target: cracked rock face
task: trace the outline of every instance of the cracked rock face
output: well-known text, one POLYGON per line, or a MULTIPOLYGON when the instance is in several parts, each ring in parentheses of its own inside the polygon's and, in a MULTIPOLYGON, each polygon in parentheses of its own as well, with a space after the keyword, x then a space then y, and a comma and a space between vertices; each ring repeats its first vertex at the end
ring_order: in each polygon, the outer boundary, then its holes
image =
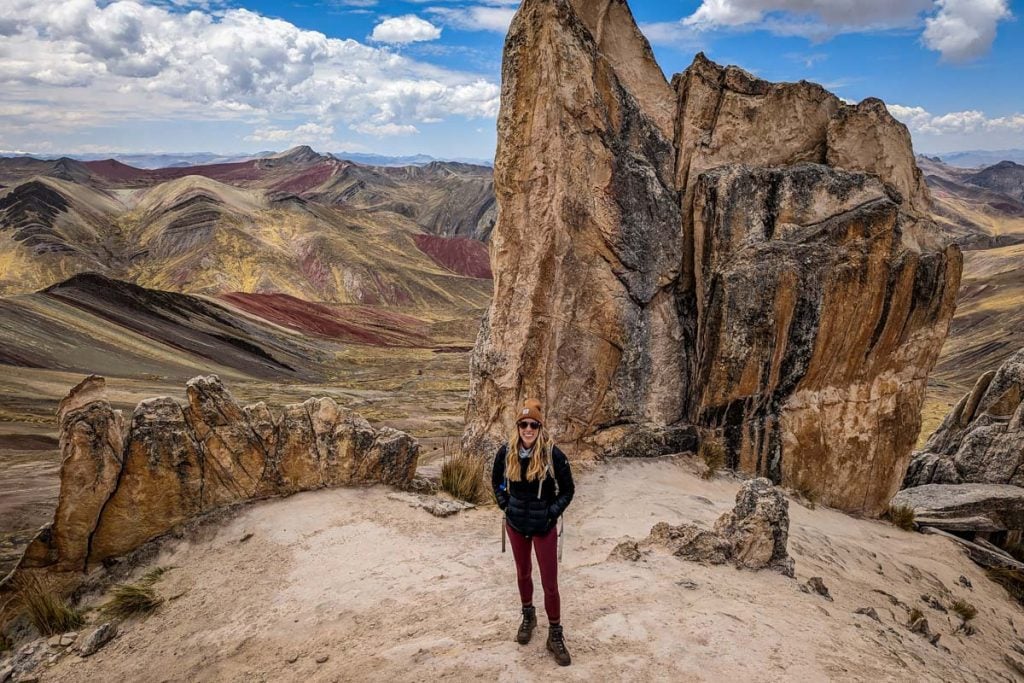
POLYGON ((904 482, 904 488, 935 484, 1008 484, 1024 488, 1024 376, 1024 348, 1005 361, 997 370, 988 372, 979 377, 973 389, 963 396, 932 435, 922 450, 915 453, 904 482))
POLYGON ((578 457, 662 454, 694 447, 696 436, 721 443, 730 466, 816 492, 825 504, 869 514, 880 513, 898 488, 919 428, 926 379, 938 355, 952 316, 962 263, 958 249, 937 244, 927 215, 928 195, 914 162, 908 132, 876 99, 849 106, 814 83, 768 84, 735 67, 722 68, 700 55, 668 84, 623 0, 523 0, 506 38, 495 184, 499 211, 491 245, 494 297, 475 346, 463 449, 484 456, 501 444, 521 398, 541 397, 556 438, 578 457))
POLYGON ((279 417, 262 402, 241 408, 216 376, 197 377, 187 382, 187 406, 167 397, 146 399, 136 407, 126 430, 120 412, 111 409, 101 377, 92 376, 75 387, 59 407, 62 453, 61 486, 53 524, 44 527, 30 544, 14 573, 22 570, 85 571, 109 558, 127 553, 189 519, 227 505, 250 499, 325 487, 382 483, 406 487, 415 473, 419 446, 411 436, 390 428, 373 429, 362 417, 324 397, 285 407, 279 417))

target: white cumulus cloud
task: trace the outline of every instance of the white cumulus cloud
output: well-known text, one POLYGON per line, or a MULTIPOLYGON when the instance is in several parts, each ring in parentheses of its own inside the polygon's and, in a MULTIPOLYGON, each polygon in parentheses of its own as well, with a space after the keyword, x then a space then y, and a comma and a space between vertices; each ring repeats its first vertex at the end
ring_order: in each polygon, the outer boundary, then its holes
POLYGON ((937 15, 926 20, 926 27, 922 37, 924 44, 931 49, 940 52, 943 58, 956 63, 976 58, 988 52, 995 38, 998 22, 1011 17, 1007 0, 937 0, 940 9, 937 15))
POLYGON ((500 33, 505 33, 508 29, 516 10, 512 7, 502 6, 493 6, 476 5, 460 8, 431 7, 426 11, 443 23, 462 30, 475 31, 488 31, 500 33))
POLYGON ((930 135, 958 135, 976 133, 984 133, 1005 132, 1020 133, 1024 132, 1024 114, 1018 113, 1001 117, 989 118, 980 110, 967 110, 936 115, 919 106, 908 106, 896 104, 886 104, 887 108, 893 116, 905 124, 911 132, 930 135))
MULTIPOLYGON (((814 40, 823 40, 838 34, 904 28, 923 29, 922 41, 927 48, 938 51, 946 61, 963 61, 983 55, 991 47, 999 22, 1010 18, 1009 0, 702 0, 700 6, 690 15, 679 21, 682 26, 701 31, 720 29, 764 29, 779 35, 801 36, 814 40)), ((663 33, 668 29, 660 26, 663 33)))
POLYGON ((403 16, 387 18, 376 25, 371 35, 371 39, 378 42, 393 43, 401 44, 415 42, 437 40, 441 35, 441 29, 428 22, 414 15, 407 15, 403 16))
MULTIPOLYGON (((15 114, 0 113, 0 133, 6 146, 25 146, 25 140, 117 122, 192 119, 258 122, 257 140, 307 120, 322 126, 352 127, 367 123, 382 131, 408 131, 418 124, 456 117, 496 117, 500 95, 498 85, 473 74, 443 68, 353 40, 337 39, 244 9, 182 10, 130 0, 2 0, 4 8, 0 21, 0 82, 5 106, 20 107, 15 114)), ((188 7, 204 6, 203 2, 188 2, 188 7)))

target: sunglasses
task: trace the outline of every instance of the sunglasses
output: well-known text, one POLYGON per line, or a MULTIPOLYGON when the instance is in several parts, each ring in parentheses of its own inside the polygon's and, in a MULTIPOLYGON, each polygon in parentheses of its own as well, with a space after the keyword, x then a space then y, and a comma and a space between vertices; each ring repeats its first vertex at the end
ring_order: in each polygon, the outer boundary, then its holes
POLYGON ((539 429, 541 425, 541 423, 533 421, 522 421, 517 424, 521 428, 526 428, 534 430, 539 429))

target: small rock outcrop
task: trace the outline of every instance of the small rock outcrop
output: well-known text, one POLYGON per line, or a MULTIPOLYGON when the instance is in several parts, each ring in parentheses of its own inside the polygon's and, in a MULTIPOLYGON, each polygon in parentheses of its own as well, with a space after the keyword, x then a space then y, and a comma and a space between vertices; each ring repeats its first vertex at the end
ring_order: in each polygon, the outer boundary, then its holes
POLYGON ((891 505, 908 507, 914 510, 914 522, 920 526, 930 526, 951 531, 964 532, 994 532, 1024 530, 1024 488, 1002 484, 927 484, 902 490, 893 497, 891 505))
POLYGON ((698 438, 722 445, 728 466, 817 494, 823 504, 877 515, 898 489, 918 433, 927 377, 938 357, 954 308, 961 268, 959 249, 938 244, 928 213, 929 198, 905 128, 874 98, 852 106, 812 83, 778 84, 762 81, 736 67, 720 67, 699 54, 685 72, 666 82, 624 0, 523 0, 505 42, 495 175, 498 215, 491 246, 494 295, 474 349, 463 450, 486 458, 501 444, 519 398, 538 396, 556 436, 577 457, 662 454, 695 448, 698 438))
POLYGON ((10 578, 22 570, 44 569, 61 572, 81 572, 112 557, 123 555, 192 518, 240 501, 325 487, 382 483, 404 488, 413 480, 420 446, 410 435, 385 427, 375 430, 364 418, 326 398, 312 398, 301 404, 289 405, 279 415, 262 403, 240 407, 216 376, 195 377, 187 383, 187 404, 183 407, 173 398, 163 397, 141 401, 127 422, 106 397, 104 379, 93 375, 75 387, 59 406, 60 443, 63 456, 59 497, 53 521, 32 540, 10 578))
POLYGON ((904 481, 904 488, 933 484, 1006 484, 1024 487, 1024 377, 1024 348, 1007 359, 997 370, 988 372, 979 377, 972 390, 963 396, 928 440, 924 448, 914 454, 904 481))
POLYGON ((780 489, 763 477, 744 482, 737 495, 734 509, 724 514, 716 521, 713 530, 704 529, 694 524, 672 525, 662 522, 655 525, 646 539, 640 542, 626 541, 618 545, 611 553, 611 557, 637 561, 642 555, 642 548, 653 546, 665 547, 676 556, 686 560, 715 564, 733 563, 737 567, 754 570, 767 569, 777 571, 788 577, 794 577, 794 563, 787 550, 789 523, 788 502, 780 489))

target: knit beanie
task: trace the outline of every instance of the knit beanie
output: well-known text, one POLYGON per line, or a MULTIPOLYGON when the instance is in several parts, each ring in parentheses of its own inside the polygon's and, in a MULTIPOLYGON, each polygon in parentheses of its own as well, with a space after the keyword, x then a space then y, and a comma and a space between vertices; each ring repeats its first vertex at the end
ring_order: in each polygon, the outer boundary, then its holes
POLYGON ((543 424, 544 421, 542 413, 542 407, 540 401, 533 398, 528 398, 523 403, 522 408, 518 411, 517 422, 524 419, 531 419, 543 424))

